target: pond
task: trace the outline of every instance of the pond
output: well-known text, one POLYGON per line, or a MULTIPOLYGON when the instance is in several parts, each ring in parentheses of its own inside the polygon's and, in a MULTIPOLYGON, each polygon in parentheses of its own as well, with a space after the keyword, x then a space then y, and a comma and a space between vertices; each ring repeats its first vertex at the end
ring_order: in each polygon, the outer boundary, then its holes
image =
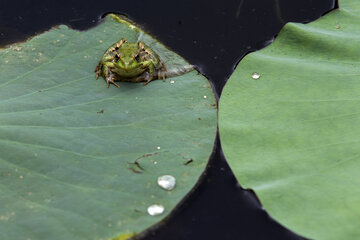
MULTIPOLYGON (((310 0, 296 1, 266 0, 198 1, 105 1, 74 1, 70 2, 28 1, 19 2, 5 0, 0 3, 0 47, 20 41, 60 24, 68 25, 75 29, 85 30, 97 25, 105 14, 111 12, 122 13, 140 25, 161 42, 196 66, 199 71, 209 79, 218 98, 226 82, 237 64, 247 53, 261 49, 271 43, 285 23, 292 21, 305 23, 315 20, 335 7, 334 0, 310 0)), ((195 188, 169 217, 166 223, 156 226, 144 235, 143 239, 291 239, 303 239, 274 221, 265 211, 251 190, 244 190, 234 177, 224 157, 218 136, 214 145, 214 150, 206 170, 195 188)))

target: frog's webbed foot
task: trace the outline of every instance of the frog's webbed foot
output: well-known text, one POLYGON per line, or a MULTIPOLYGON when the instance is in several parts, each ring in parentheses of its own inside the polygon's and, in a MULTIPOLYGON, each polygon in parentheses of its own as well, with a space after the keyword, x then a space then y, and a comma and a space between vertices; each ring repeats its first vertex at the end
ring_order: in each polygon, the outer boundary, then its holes
POLYGON ((160 69, 157 73, 158 77, 157 75, 157 79, 162 79, 163 81, 164 82, 165 82, 166 76, 166 72, 161 70, 160 69))
POLYGON ((162 79, 164 83, 166 78, 166 73, 167 71, 165 67, 164 67, 160 69, 159 69, 157 73, 158 75, 158 79, 162 79))
POLYGON ((163 81, 164 82, 165 82, 167 70, 165 66, 165 65, 161 59, 160 58, 160 62, 161 66, 158 71, 158 79, 162 79, 163 81))
POLYGON ((163 81, 164 82, 165 82, 167 70, 164 64, 157 72, 158 78, 158 79, 162 79, 163 81))
POLYGON ((146 85, 153 80, 153 78, 152 74, 148 73, 150 72, 146 72, 140 77, 145 81, 144 86, 146 85))
POLYGON ((123 43, 127 43, 127 40, 124 38, 121 39, 121 40, 108 49, 108 52, 111 53, 115 51, 118 53, 119 52, 117 52, 123 43))
POLYGON ((102 64, 98 64, 97 67, 96 67, 94 72, 96 72, 96 80, 97 80, 99 76, 100 76, 102 71, 102 66, 103 68, 102 64))
POLYGON ((120 86, 113 81, 114 80, 110 78, 110 79, 105 80, 107 81, 107 88, 109 88, 110 83, 114 84, 116 87, 120 88, 120 86))
POLYGON ((126 38, 122 38, 116 45, 117 48, 120 48, 123 43, 127 43, 127 39, 126 38))
POLYGON ((139 51, 144 51, 142 50, 148 51, 146 50, 145 50, 145 46, 143 42, 138 42, 139 51))
POLYGON ((106 79, 107 87, 108 89, 111 82, 113 84, 117 87, 119 88, 121 87, 117 84, 115 82, 113 78, 113 74, 110 72, 108 72, 107 75, 106 79))

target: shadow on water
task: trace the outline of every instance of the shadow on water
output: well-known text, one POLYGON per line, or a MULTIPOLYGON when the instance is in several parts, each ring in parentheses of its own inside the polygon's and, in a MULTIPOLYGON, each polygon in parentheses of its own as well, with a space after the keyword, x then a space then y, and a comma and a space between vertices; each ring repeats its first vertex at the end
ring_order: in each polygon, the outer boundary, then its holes
MULTIPOLYGON (((275 0, 240 0, 226 1, 205 0, 159 1, 93 1, 86 0, 66 2, 35 1, 23 0, 20 7, 17 1, 4 0, 0 2, 0 46, 23 40, 58 24, 65 24, 81 31, 97 25, 103 13, 110 12, 123 13, 140 25, 165 45, 182 56, 197 67, 201 73, 208 77, 217 95, 220 96, 224 85, 238 63, 247 53, 261 49, 272 41, 286 22, 311 22, 338 5, 334 0, 307 0, 297 1, 275 0)), ((141 234, 137 239, 175 240, 188 239, 304 239, 280 225, 267 214, 252 191, 243 189, 237 182, 224 157, 221 147, 219 134, 217 134, 213 152, 206 169, 196 186, 171 214, 160 223, 141 234)))

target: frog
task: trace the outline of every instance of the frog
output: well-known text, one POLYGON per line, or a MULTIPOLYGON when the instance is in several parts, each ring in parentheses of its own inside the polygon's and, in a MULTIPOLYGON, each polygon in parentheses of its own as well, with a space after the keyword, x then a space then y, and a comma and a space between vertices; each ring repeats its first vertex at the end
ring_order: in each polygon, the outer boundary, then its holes
POLYGON ((165 81, 167 71, 164 62, 160 59, 159 55, 143 42, 139 41, 134 43, 128 42, 126 38, 122 38, 121 40, 111 45, 105 52, 95 69, 97 80, 100 75, 104 78, 107 84, 107 89, 112 84, 119 88, 121 87, 115 81, 132 82, 145 82, 144 85, 146 85, 153 80, 158 79, 165 81))

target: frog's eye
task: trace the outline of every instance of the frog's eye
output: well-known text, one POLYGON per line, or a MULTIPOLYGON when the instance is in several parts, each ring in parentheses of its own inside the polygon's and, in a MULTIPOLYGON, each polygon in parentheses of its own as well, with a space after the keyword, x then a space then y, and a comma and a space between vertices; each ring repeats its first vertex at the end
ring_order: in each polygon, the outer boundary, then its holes
POLYGON ((139 54, 135 54, 137 55, 133 55, 133 59, 139 61, 140 57, 139 59, 139 54))
POLYGON ((122 58, 122 57, 119 53, 115 55, 115 59, 118 60, 122 58))

